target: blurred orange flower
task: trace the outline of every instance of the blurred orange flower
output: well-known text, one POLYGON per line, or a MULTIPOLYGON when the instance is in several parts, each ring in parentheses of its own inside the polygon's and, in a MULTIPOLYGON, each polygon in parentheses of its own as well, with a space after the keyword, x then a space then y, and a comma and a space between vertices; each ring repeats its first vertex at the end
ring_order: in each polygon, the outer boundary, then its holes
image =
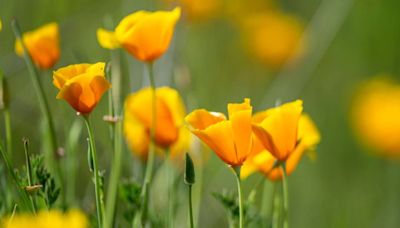
POLYGON ((175 25, 180 17, 180 8, 178 7, 171 11, 155 11, 157 12, 139 11, 131 14, 122 19, 116 28, 115 32, 107 31, 103 29, 99 29, 97 33, 100 45, 105 48, 112 49, 121 46, 127 50, 132 55, 140 61, 148 62, 152 62, 165 53, 168 48, 174 32, 175 25))
POLYGON ((305 44, 302 42, 303 26, 296 17, 277 11, 270 11, 272 12, 261 13, 249 16, 243 19, 242 20, 242 36, 244 41, 244 45, 248 48, 249 53, 252 55, 262 63, 273 68, 278 68, 290 59, 295 57, 301 54, 305 44))
POLYGON ((81 211, 73 209, 67 212, 63 213, 57 210, 44 211, 40 211, 37 215, 29 214, 16 214, 13 218, 5 219, 0 223, 1 227, 8 228, 24 228, 29 227, 52 228, 57 227, 80 228, 84 228, 89 227, 89 223, 87 217, 81 211))
POLYGON ((251 123, 252 107, 250 104, 250 99, 245 99, 243 103, 237 104, 228 104, 229 121, 227 120, 224 114, 215 112, 209 112, 203 109, 196 110, 189 114, 185 119, 190 126, 190 131, 199 138, 206 144, 226 163, 232 166, 241 166, 251 152, 253 139, 252 134, 251 123))
MULTIPOLYGON (((307 114, 302 114, 299 120, 298 127, 297 137, 298 145, 294 148, 293 153, 290 154, 286 161, 286 171, 289 176, 293 171, 294 171, 303 155, 307 151, 313 151, 314 147, 319 143, 320 139, 320 135, 318 130, 311 118, 307 114)), ((253 151, 251 156, 244 164, 241 171, 241 178, 245 178, 255 172, 260 171, 266 175, 269 179, 274 180, 280 179, 283 175, 282 171, 279 167, 275 167, 276 158, 267 150, 263 146, 259 139, 257 137, 254 141, 253 151)), ((267 113, 255 114, 255 118, 261 118, 257 115, 263 115, 267 113)))
MULTIPOLYGON (((172 88, 166 87, 156 88, 156 104, 157 108, 155 141, 157 146, 164 148, 169 148, 172 157, 176 157, 184 154, 189 147, 190 139, 190 133, 183 125, 184 116, 186 111, 182 100, 178 92, 172 88)), ((127 142, 132 152, 133 152, 144 160, 148 157, 147 156, 150 140, 150 129, 152 125, 152 121, 151 102, 152 96, 150 88, 145 88, 128 96, 125 102, 124 127, 124 134, 127 142)))
MULTIPOLYGON (((24 33, 22 38, 25 45, 27 49, 33 60, 38 67, 42 69, 48 69, 52 67, 58 60, 60 55, 59 40, 59 28, 57 23, 53 22, 45 25, 35 30, 24 33)), ((17 40, 15 44, 15 51, 19 56, 23 56, 23 48, 20 40, 17 40)))
POLYGON ((100 100, 102 96, 112 85, 105 79, 104 73, 105 63, 100 62, 93 64, 76 64, 61 68, 53 73, 53 84, 60 90, 57 96, 57 99, 64 99, 78 112, 85 114, 90 113, 100 100))
POLYGON ((194 22, 206 21, 220 14, 219 12, 220 12, 222 5, 222 0, 163 0, 163 2, 167 4, 169 6, 174 5, 178 5, 182 7, 182 11, 186 17, 189 21, 194 22))
POLYGON ((395 82, 387 75, 382 75, 360 85, 360 86, 353 101, 352 110, 351 109, 353 127, 356 133, 362 142, 376 151, 380 155, 393 158, 396 157, 400 157, 400 84, 395 82))

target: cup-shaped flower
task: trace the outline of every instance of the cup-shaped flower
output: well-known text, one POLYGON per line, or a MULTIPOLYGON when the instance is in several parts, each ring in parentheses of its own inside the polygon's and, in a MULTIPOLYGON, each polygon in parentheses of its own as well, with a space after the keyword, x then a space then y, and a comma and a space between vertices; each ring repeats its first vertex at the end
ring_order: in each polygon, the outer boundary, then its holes
POLYGON ((229 119, 226 118, 224 114, 215 112, 209 112, 203 109, 196 110, 189 114, 185 119, 190 126, 190 130, 194 134, 206 144, 226 163, 232 166, 241 166, 250 154, 252 147, 253 136, 252 135, 251 121, 252 117, 252 107, 250 104, 250 99, 245 99, 243 103, 236 104, 234 103, 228 104, 228 109, 229 119))
MULTIPOLYGON (((184 117, 186 112, 182 99, 177 91, 168 87, 161 87, 156 89, 156 120, 155 143, 160 148, 169 148, 172 157, 176 157, 184 154, 189 147, 190 139, 190 134, 187 129, 183 126, 184 117)), ((144 88, 139 91, 128 96, 125 101, 124 126, 124 135, 129 146, 132 152, 145 161, 147 157, 150 141, 150 130, 152 126, 153 116, 151 105, 152 105, 152 93, 151 88, 144 88)))
POLYGON ((98 30, 97 34, 100 45, 105 48, 112 49, 122 46, 125 49, 132 55, 139 60, 145 62, 152 62, 158 58, 166 52, 173 36, 175 26, 180 16, 180 8, 178 7, 171 11, 158 11, 154 12, 144 11, 139 11, 131 14, 122 19, 116 28, 115 32, 107 31, 103 29, 98 30))
POLYGON ((303 109, 301 100, 296 101, 284 104, 278 107, 272 108, 260 113, 254 118, 256 122, 251 125, 254 133, 266 150, 267 150, 279 161, 286 161, 290 155, 294 152, 298 142, 298 123, 303 109), (262 122, 258 122, 261 118, 262 122))
MULTIPOLYGON (((38 29, 24 33, 22 37, 24 43, 30 55, 37 66, 42 69, 48 69, 52 67, 58 60, 60 55, 59 40, 59 28, 57 23, 53 22, 40 27, 38 29)), ((15 51, 19 56, 23 56, 24 53, 22 45, 20 40, 16 40, 15 45, 15 51)))
MULTIPOLYGON (((319 143, 320 139, 320 134, 317 128, 311 118, 306 114, 302 114, 299 120, 297 138, 298 144, 295 148, 293 152, 289 156, 286 161, 286 171, 289 176, 296 168, 301 159, 305 152, 314 152, 315 146, 319 143)), ((250 157, 244 164, 241 170, 241 178, 245 178, 255 172, 260 171, 270 179, 273 180, 277 180, 281 178, 283 174, 281 168, 276 166, 276 159, 262 144, 257 137, 254 141, 253 151, 250 157)))
POLYGON ((57 95, 57 99, 64 99, 78 112, 85 114, 90 113, 98 103, 103 95, 112 85, 106 80, 104 70, 106 64, 103 62, 93 64, 85 64, 87 63, 71 65, 59 69, 53 73, 53 84, 59 89, 59 93, 57 95))

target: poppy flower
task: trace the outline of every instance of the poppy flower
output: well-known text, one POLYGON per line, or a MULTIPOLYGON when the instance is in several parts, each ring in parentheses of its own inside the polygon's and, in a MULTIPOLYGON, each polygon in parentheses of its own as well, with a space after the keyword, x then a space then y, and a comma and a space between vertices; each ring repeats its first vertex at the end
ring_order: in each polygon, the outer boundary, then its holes
POLYGON ((98 103, 103 95, 112 85, 106 80, 104 70, 106 64, 103 62, 93 64, 76 64, 61 68, 53 73, 53 84, 59 89, 59 93, 57 95, 57 99, 64 99, 78 112, 85 114, 90 113, 98 103))
MULTIPOLYGON (((37 66, 42 69, 48 69, 52 67, 58 60, 60 56, 59 39, 59 28, 57 23, 53 22, 45 25, 35 30, 24 33, 22 37, 24 43, 30 55, 37 66)), ((23 56, 24 53, 21 41, 17 40, 15 44, 15 51, 19 56, 23 56)))

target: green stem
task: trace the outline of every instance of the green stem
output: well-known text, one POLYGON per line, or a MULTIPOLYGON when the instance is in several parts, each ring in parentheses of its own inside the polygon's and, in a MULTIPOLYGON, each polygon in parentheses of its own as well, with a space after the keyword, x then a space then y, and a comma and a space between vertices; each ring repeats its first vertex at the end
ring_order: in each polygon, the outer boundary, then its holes
POLYGON ((88 115, 83 115, 87 129, 89 137, 90 148, 91 150, 93 162, 93 166, 94 178, 95 186, 96 204, 98 227, 103 227, 103 221, 104 215, 103 217, 104 206, 103 201, 101 195, 101 191, 100 180, 98 163, 94 137, 93 130, 91 125, 90 118, 88 115))
MULTIPOLYGON (((48 129, 50 140, 50 146, 51 150, 47 153, 47 160, 49 164, 51 169, 55 172, 61 186, 60 189, 64 189, 62 175, 60 166, 56 162, 57 155, 57 151, 58 147, 56 137, 54 125, 52 119, 52 117, 47 99, 46 99, 42 84, 39 79, 39 73, 36 67, 33 62, 32 58, 27 50, 22 38, 22 34, 19 26, 16 20, 13 20, 11 24, 14 33, 17 39, 21 42, 24 53, 24 59, 31 77, 39 102, 39 105, 43 116, 44 116, 48 129)), ((63 201, 65 201, 65 194, 62 194, 63 201)), ((62 203, 65 204, 65 202, 62 203)))
POLYGON ((189 206, 189 210, 190 226, 192 228, 194 228, 193 212, 192 205, 192 185, 189 185, 188 196, 189 206))
MULTIPOLYGON (((29 154, 29 150, 28 145, 29 144, 28 139, 23 139, 24 147, 25 156, 26 162, 26 168, 27 172, 28 184, 29 186, 33 186, 32 173, 32 169, 31 162, 29 154)), ((29 195, 29 197, 33 210, 34 213, 36 213, 36 207, 35 202, 32 195, 29 195)))
POLYGON ((118 184, 120 180, 121 169, 122 155, 122 142, 121 138, 122 128, 122 121, 119 120, 114 128, 114 143, 113 141, 114 149, 114 157, 110 177, 110 181, 108 187, 108 191, 106 209, 106 228, 113 227, 115 222, 115 214, 117 201, 118 189, 118 184))
POLYGON ((239 204, 239 228, 243 228, 244 221, 243 212, 242 192, 241 188, 240 171, 240 166, 236 167, 233 167, 234 170, 236 175, 235 174, 237 185, 238 196, 239 204))
POLYGON ((143 186, 141 194, 142 198, 141 219, 143 224, 146 219, 147 215, 147 209, 149 189, 148 189, 150 185, 152 177, 154 163, 155 151, 155 141, 156 121, 156 117, 157 113, 156 106, 156 91, 154 78, 153 67, 153 63, 148 63, 148 70, 152 95, 152 125, 150 131, 150 141, 149 150, 146 167, 143 186))
POLYGON ((171 163, 170 149, 168 147, 166 150, 166 157, 165 162, 167 170, 167 181, 169 186, 168 193, 168 227, 173 228, 174 226, 174 203, 175 197, 174 199, 175 193, 174 195, 175 189, 174 176, 173 167, 171 163))
POLYGON ((273 204, 272 223, 272 227, 274 228, 278 228, 279 226, 280 217, 281 205, 281 196, 280 191, 278 194, 279 188, 278 183, 274 183, 274 193, 273 204))
POLYGON ((4 114, 5 127, 6 133, 6 140, 7 152, 10 159, 11 161, 12 159, 13 150, 12 145, 12 134, 11 121, 11 117, 9 108, 6 108, 3 110, 4 114))
POLYGON ((282 181, 283 199, 283 226, 284 228, 288 228, 288 195, 287 178, 286 167, 284 163, 281 167, 282 173, 283 173, 282 177, 282 181))
POLYGON ((7 154, 4 149, 2 142, 0 140, 0 153, 3 159, 9 174, 11 176, 11 180, 12 179, 16 189, 22 199, 22 202, 25 208, 30 208, 31 211, 34 212, 34 208, 31 207, 28 197, 27 193, 20 184, 16 175, 15 174, 14 169, 11 162, 10 161, 7 154))

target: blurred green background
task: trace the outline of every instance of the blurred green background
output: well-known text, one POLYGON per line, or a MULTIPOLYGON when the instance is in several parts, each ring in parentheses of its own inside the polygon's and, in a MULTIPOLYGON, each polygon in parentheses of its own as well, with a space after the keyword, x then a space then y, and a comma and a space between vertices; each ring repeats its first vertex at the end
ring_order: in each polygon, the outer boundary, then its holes
MULTIPOLYGON (((299 98, 304 100, 305 111, 311 115, 321 132, 322 138, 317 150, 316 161, 304 158, 294 173, 289 177, 290 223, 293 227, 400 227, 400 221, 400 165, 398 161, 375 157, 355 139, 349 119, 349 111, 354 90, 360 82, 367 78, 383 72, 400 77, 400 2, 396 0, 281 0, 277 2, 282 10, 295 15, 303 21, 307 34, 306 52, 299 60, 282 66, 278 69, 272 69, 252 59, 244 49, 239 33, 223 16, 201 22, 180 21, 169 51, 156 65, 156 84, 178 87, 185 99, 188 111, 198 108, 225 112, 227 102, 239 102, 245 97, 251 98, 254 109, 261 110, 273 106, 277 100, 284 102, 299 98), (190 77, 190 86, 180 87, 175 76, 183 69, 190 77)), ((15 153, 14 157, 20 167, 23 162, 22 137, 29 137, 33 153, 40 151, 41 139, 40 135, 41 119, 36 96, 24 62, 14 54, 14 37, 9 25, 12 18, 16 18, 25 32, 48 22, 55 21, 60 24, 61 40, 61 57, 55 68, 75 63, 85 62, 108 61, 111 54, 99 46, 96 37, 96 29, 104 26, 105 21, 118 21, 124 16, 136 10, 145 9, 151 10, 162 9, 163 5, 156 1, 110 0, 0 0, 0 17, 3 22, 3 30, 0 34, 0 65, 9 81, 15 153)), ((200 227, 227 227, 226 215, 222 206, 211 196, 211 192, 235 188, 234 176, 215 155, 211 154, 210 159, 204 164, 203 195, 199 213, 200 227)), ((41 78, 54 114, 59 144, 63 147, 70 127, 77 117, 67 103, 55 99, 57 91, 51 82, 52 70, 43 73, 41 78)), ((93 115, 101 165, 104 169, 109 170, 111 147, 106 124, 100 119, 107 113, 106 95, 93 115)), ((147 84, 147 79, 143 79, 144 66, 120 49, 124 95, 131 90, 136 90, 147 84)), ((79 205, 86 210, 90 210, 93 194, 86 162, 86 141, 82 136, 77 190, 79 205)), ((141 177, 140 165, 126 149, 124 153, 124 178, 141 177)), ((262 176, 257 174, 244 182, 246 195, 262 176)), ((4 125, 2 120, 0 124, 1 135, 4 136, 4 125)), ((181 207, 186 207, 186 201, 182 200, 181 207)), ((247 5, 253 1, 242 1, 247 5)))

